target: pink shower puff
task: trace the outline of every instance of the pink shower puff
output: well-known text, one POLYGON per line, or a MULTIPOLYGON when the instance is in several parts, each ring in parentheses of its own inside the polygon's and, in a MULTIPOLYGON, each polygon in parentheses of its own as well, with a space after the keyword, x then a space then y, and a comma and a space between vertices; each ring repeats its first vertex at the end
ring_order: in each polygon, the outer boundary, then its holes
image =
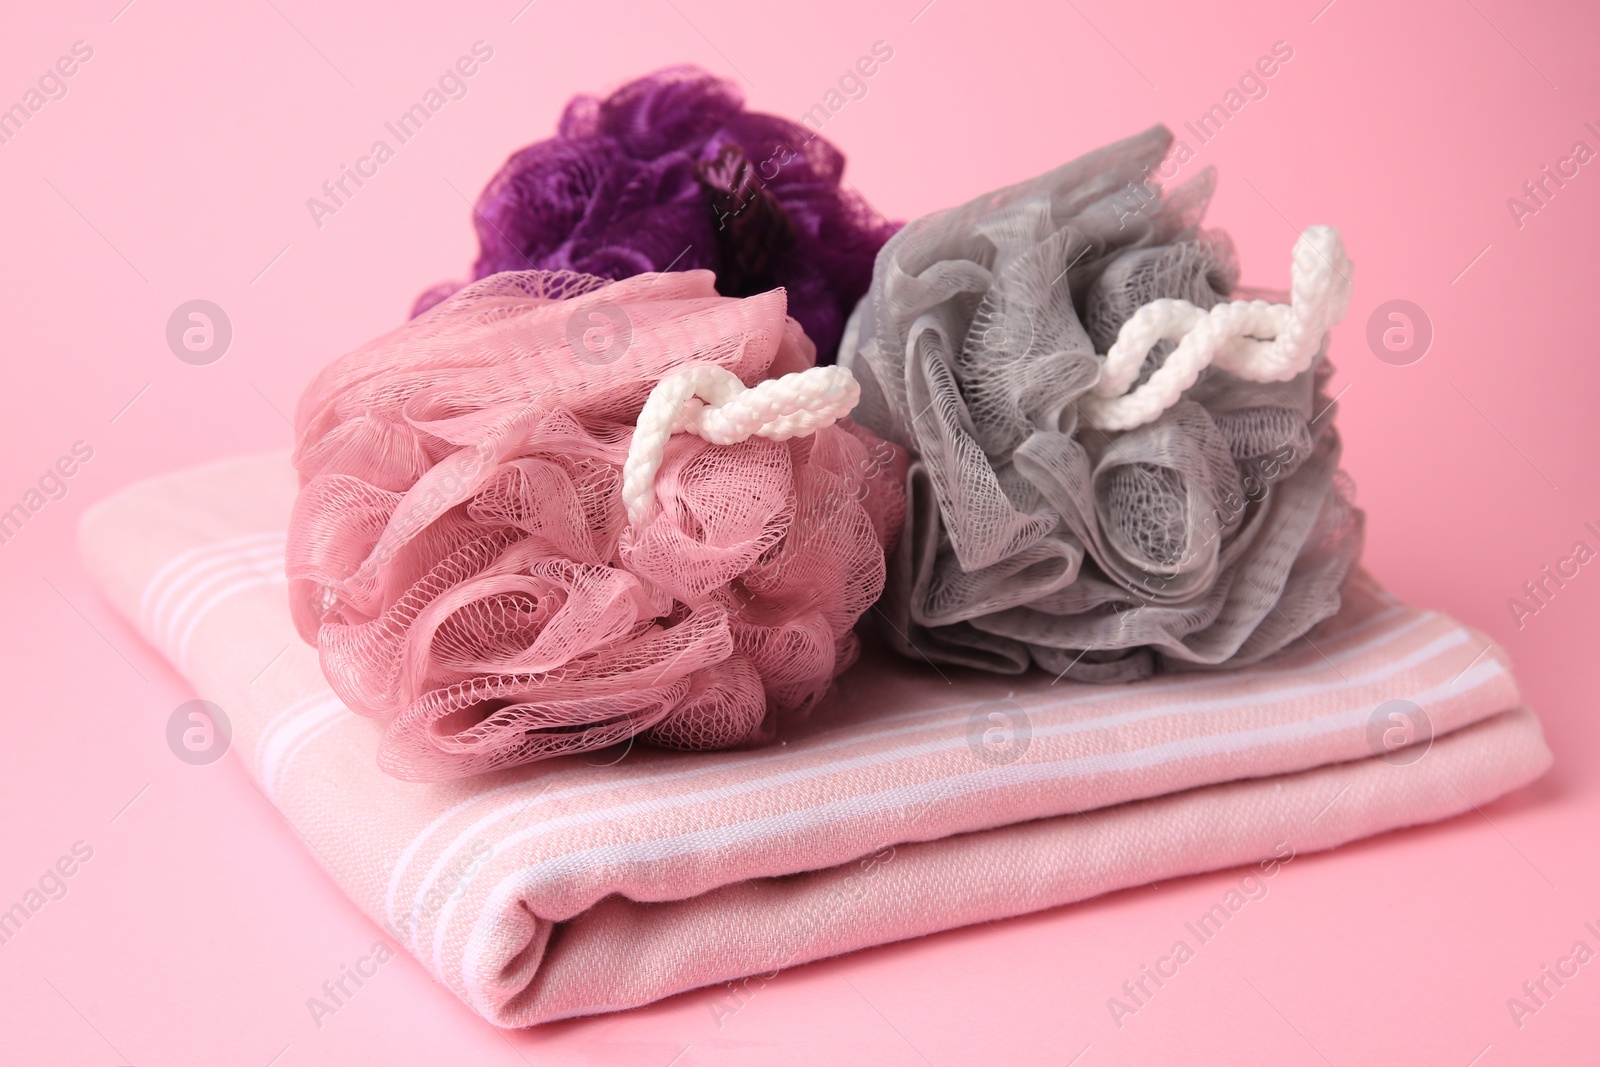
POLYGON ((657 503, 645 523, 631 529, 621 494, 623 464, 641 406, 662 376, 698 363, 721 366, 749 385, 814 365, 815 348, 790 317, 782 289, 742 299, 717 296, 708 270, 614 281, 568 272, 507 272, 474 283, 421 317, 335 361, 306 390, 297 413, 301 486, 287 537, 291 608, 301 636, 318 646, 327 681, 351 709, 387 723, 378 759, 388 773, 410 780, 443 780, 615 744, 636 735, 660 747, 720 749, 771 740, 780 720, 807 712, 858 654, 853 625, 884 587, 884 554, 904 520, 905 454, 849 420, 781 443, 757 437, 726 447, 683 433, 671 437, 655 485, 657 503))

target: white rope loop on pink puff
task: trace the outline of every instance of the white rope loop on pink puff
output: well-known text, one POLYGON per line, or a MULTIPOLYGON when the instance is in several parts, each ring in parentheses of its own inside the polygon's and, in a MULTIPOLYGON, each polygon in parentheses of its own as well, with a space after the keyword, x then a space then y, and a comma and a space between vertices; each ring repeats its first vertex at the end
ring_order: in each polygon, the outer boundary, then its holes
POLYGON ((860 387, 848 369, 838 366, 820 366, 766 380, 747 388, 737 376, 721 367, 707 364, 683 369, 663 378, 653 389, 639 415, 623 471, 623 498, 631 525, 636 532, 647 523, 655 503, 655 480, 663 462, 667 442, 674 433, 690 432, 715 445, 733 445, 757 436, 776 441, 810 435, 848 415, 860 399, 860 387))

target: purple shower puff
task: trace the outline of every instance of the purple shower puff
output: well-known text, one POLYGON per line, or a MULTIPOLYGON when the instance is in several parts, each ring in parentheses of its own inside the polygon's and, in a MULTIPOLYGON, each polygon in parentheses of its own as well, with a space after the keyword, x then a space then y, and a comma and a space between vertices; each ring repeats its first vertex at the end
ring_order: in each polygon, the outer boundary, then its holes
MULTIPOLYGON (((555 137, 517 150, 481 192, 473 216, 481 247, 472 280, 507 270, 571 270, 613 279, 662 270, 712 269, 722 295, 744 297, 780 286, 787 290, 789 311, 817 346, 819 362, 833 362, 846 318, 869 286, 876 252, 896 229, 854 191, 841 186, 845 158, 834 146, 804 126, 780 117, 745 111, 738 86, 694 66, 677 66, 632 81, 605 98, 581 94, 567 104, 555 137)), ((414 318, 466 283, 434 285, 416 300, 414 318)))

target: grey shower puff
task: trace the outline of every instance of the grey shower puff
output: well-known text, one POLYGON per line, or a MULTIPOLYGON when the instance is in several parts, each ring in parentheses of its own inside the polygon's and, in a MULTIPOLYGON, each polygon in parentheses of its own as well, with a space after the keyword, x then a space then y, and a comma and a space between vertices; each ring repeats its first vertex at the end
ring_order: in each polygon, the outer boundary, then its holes
MULTIPOLYGON (((1150 183, 1173 138, 1157 126, 1034 179, 914 221, 889 240, 877 257, 872 283, 848 327, 840 355, 863 386, 855 419, 911 451, 907 519, 882 605, 889 643, 908 656, 1014 674, 1030 666, 1089 681, 1129 681, 1161 670, 1251 664, 1285 647, 1340 607, 1340 587, 1360 553, 1363 523, 1339 466, 1340 446, 1324 384, 1333 371, 1322 351, 1308 371, 1284 383, 1252 383, 1212 367, 1158 420, 1126 432, 1101 432, 1080 417, 1076 403, 1097 382, 1106 351, 1133 310, 1156 297, 1179 297, 1204 308, 1234 297, 1238 272, 1227 236, 1199 228, 1216 179, 1210 169, 1168 192, 1150 183)), ((1141 383, 1173 347, 1165 341, 1145 360, 1141 383)))

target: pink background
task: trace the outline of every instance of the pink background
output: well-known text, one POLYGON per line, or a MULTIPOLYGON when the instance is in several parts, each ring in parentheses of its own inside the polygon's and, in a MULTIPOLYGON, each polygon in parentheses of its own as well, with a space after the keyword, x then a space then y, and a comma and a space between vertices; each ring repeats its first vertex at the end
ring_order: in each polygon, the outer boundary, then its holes
POLYGON ((0 908, 9 907, 80 839, 94 855, 0 953, 0 1062, 34 1064, 594 1064, 1009 1063, 1576 1064, 1600 1040, 1600 959, 1518 1028, 1505 1002, 1600 923, 1600 732, 1593 709, 1600 563, 1589 565, 1519 630, 1506 601, 1600 522, 1595 410, 1600 364, 1590 329, 1600 219, 1600 163, 1590 163, 1519 229, 1505 202, 1600 123, 1594 5, 1465 0, 1242 2, 1219 14, 1192 4, 1009 4, 955 0, 762 5, 728 0, 524 0, 332 5, 301 0, 102 0, 14 7, 0 41, 0 106, 13 101, 79 39, 95 54, 1 152, 6 413, 0 421, 0 510, 81 439, 95 455, 0 553, 9 732, 0 753, 0 908), (696 991, 639 1011, 507 1035, 493 1031, 401 955, 318 1028, 305 1002, 378 938, 234 763, 186 766, 166 749, 166 717, 193 693, 99 601, 74 558, 73 527, 82 508, 134 479, 231 454, 286 445, 294 398, 316 367, 400 320, 418 289, 464 272, 474 252, 466 204, 511 149, 549 133, 565 97, 685 59, 740 78, 754 107, 798 118, 881 38, 895 56, 824 130, 850 155, 849 179, 890 217, 907 218, 1028 176, 1152 123, 1194 120, 1280 39, 1295 55, 1185 170, 1215 163, 1222 178, 1210 221, 1232 231, 1250 284, 1283 286, 1296 229, 1316 221, 1339 225, 1358 268, 1352 313, 1334 335, 1349 467, 1369 516, 1368 567, 1407 599, 1446 610, 1506 643, 1558 759, 1546 780, 1475 815, 1298 860, 1119 1031, 1105 1004, 1238 880, 1227 871, 785 972, 720 1019, 715 991, 696 991), (479 38, 495 49, 464 99, 450 103, 319 231, 304 204, 479 38), (210 367, 180 363, 164 342, 168 314, 193 297, 220 303, 235 326, 231 350, 210 367), (1409 367, 1381 363, 1364 338, 1372 309, 1393 298, 1419 304, 1436 331, 1430 352, 1409 367))

